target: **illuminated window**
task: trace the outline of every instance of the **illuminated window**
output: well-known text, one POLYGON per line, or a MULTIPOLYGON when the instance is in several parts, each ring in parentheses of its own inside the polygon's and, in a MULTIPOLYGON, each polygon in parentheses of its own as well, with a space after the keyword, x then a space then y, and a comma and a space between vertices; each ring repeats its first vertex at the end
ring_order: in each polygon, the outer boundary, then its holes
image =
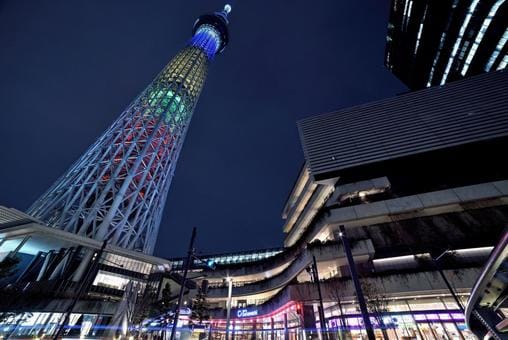
POLYGON ((476 36, 476 37, 470 51, 469 52, 465 62, 461 71, 461 74, 464 76, 467 72, 470 65, 483 38, 499 8, 506 0, 498 0, 492 7, 488 14, 487 18, 484 20, 480 29, 476 36))
POLYGON ((405 4, 405 7, 403 15, 403 21, 402 25, 404 30, 406 30, 411 16, 412 7, 413 3, 411 0, 405 4))
POLYGON ((418 30, 416 42, 414 51, 414 55, 416 55, 418 48, 420 44, 421 37, 422 35, 424 22, 427 14, 428 5, 426 5, 422 19, 420 23, 419 30, 418 30))
POLYGON ((129 279, 118 274, 114 274, 102 271, 99 271, 92 285, 106 287, 120 290, 124 290, 126 286, 129 282, 129 279))
MULTIPOLYGON (((496 47, 492 55, 487 63, 485 67, 485 71, 490 71, 493 65, 497 59, 502 50, 506 44, 508 40, 508 28, 507 28, 496 46, 496 47)), ((496 69, 501 69, 500 66, 496 69)), ((502 67, 502 68, 506 67, 506 62, 504 67, 502 67)), ((505 60, 506 56, 502 59, 505 60)), ((502 61, 499 66, 503 63, 502 61)))
POLYGON ((454 2, 452 5, 452 11, 447 23, 446 27, 444 31, 441 36, 439 45, 438 50, 435 57, 433 61, 432 67, 429 75, 429 79, 427 83, 427 87, 431 86, 435 70, 436 65, 440 57, 441 53, 447 34, 447 32, 450 26, 452 17, 455 10, 458 4, 458 0, 454 0, 454 2))
POLYGON ((472 16, 480 0, 474 0, 471 4, 464 20, 462 24, 457 38, 454 45, 446 67, 440 84, 443 85, 446 83, 447 79, 459 47, 463 39, 466 30, 468 26, 472 16))
POLYGON ((199 47, 203 49, 207 55, 209 59, 213 58, 219 47, 221 43, 221 40, 219 34, 216 29, 212 26, 208 25, 202 25, 198 30, 192 39, 191 44, 194 46, 199 47))
POLYGON ((506 68, 506 67, 508 63, 508 55, 505 55, 503 58, 503 59, 500 63, 496 69, 496 70, 500 70, 506 68))

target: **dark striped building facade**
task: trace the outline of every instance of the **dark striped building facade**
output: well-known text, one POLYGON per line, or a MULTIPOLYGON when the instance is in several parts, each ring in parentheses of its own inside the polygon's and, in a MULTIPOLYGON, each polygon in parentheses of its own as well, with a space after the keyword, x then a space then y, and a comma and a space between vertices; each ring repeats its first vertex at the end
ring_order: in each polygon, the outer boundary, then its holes
POLYGON ((369 168, 373 168, 382 163, 384 172, 390 164, 405 164, 405 170, 411 164, 422 166, 430 173, 437 172, 444 175, 452 169, 458 172, 452 176, 460 176, 460 173, 478 170, 477 176, 488 163, 501 161, 502 156, 501 145, 505 145, 508 134, 508 100, 506 93, 508 86, 508 71, 500 71, 493 73, 480 75, 452 83, 442 87, 435 87, 408 93, 402 95, 325 114, 310 117, 297 122, 305 156, 310 173, 317 182, 331 177, 346 176, 353 178, 369 168), (470 156, 464 155, 465 159, 459 162, 462 150, 468 150, 470 156), (492 144, 492 149, 487 149, 478 146, 492 144), (479 161, 474 159, 473 152, 484 161, 479 161), (485 149, 499 156, 486 155, 485 149), (413 162, 404 162, 410 158, 413 162), (435 161, 439 156, 440 162, 435 161), (452 148, 455 152, 450 154, 452 148))
POLYGON ((385 66, 412 90, 443 84, 469 76, 504 69, 508 62, 508 2, 504 0, 392 0, 389 17, 385 58, 385 66))

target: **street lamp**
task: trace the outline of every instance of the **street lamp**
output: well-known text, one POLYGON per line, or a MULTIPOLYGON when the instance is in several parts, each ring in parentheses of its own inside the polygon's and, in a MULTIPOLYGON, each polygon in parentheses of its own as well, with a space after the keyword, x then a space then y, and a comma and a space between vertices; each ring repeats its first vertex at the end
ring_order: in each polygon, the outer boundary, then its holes
POLYGON ((192 231, 191 239, 189 245, 187 258, 185 263, 183 276, 179 294, 178 302, 176 308, 173 319, 173 323, 171 333, 170 340, 174 340, 176 333, 176 329, 180 314, 180 310, 182 303, 183 298, 184 290, 186 283, 188 271, 193 260, 194 252, 194 243, 196 235, 196 228, 194 227, 192 231))
MULTIPOLYGON (((170 340, 174 340, 175 339, 177 324, 179 319, 180 313, 180 307, 182 303, 188 272, 192 264, 196 261, 206 264, 210 269, 214 270, 216 266, 214 259, 208 259, 206 262, 201 259, 195 255, 194 243, 196 236, 197 231, 195 226, 192 231, 191 239, 189 244, 187 257, 184 263, 184 269, 182 281, 180 288, 178 301, 177 304, 173 319, 173 323, 171 333, 170 340)), ((190 279, 195 279, 199 277, 194 277, 190 279)), ((187 302, 184 303, 187 304, 187 302)))
POLYGON ((455 292, 443 271, 439 263, 440 259, 444 256, 448 254, 453 254, 453 251, 447 249, 438 256, 435 259, 432 255, 430 256, 433 264, 435 268, 439 273, 444 282, 459 308, 464 315, 465 311, 464 307, 462 303, 455 292))
POLYGON ((318 312, 320 320, 321 331, 323 335, 327 335, 327 327, 325 318, 323 301, 321 288, 318 269, 315 254, 312 257, 312 265, 306 268, 308 272, 311 276, 312 280, 317 286, 319 302, 318 312))
POLYGON ((349 240, 346 234, 345 227, 342 225, 340 225, 338 234, 342 242, 344 252, 346 255, 351 276, 357 297, 359 306, 361 311, 362 317, 366 329, 368 340, 375 340, 375 336, 372 324, 370 318, 366 303, 361 286, 355 264, 354 259, 350 247, 349 240))
POLYGON ((225 278, 225 279, 228 284, 228 293, 227 306, 226 329, 226 333, 225 340, 228 340, 229 338, 230 317, 231 312, 232 296, 232 287, 233 279, 229 276, 225 278))

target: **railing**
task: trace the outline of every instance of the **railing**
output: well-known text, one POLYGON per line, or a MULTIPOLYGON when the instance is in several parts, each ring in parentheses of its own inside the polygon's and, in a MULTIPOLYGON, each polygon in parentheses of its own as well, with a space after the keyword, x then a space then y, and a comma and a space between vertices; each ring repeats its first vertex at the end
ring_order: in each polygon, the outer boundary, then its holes
MULTIPOLYGON (((286 285, 305 269, 311 263, 313 254, 318 260, 328 260, 337 258, 346 260, 341 246, 334 242, 330 242, 329 244, 311 245, 306 249, 298 254, 298 256, 280 273, 272 277, 249 284, 233 288, 233 297, 244 296, 261 293, 277 289, 286 285)), ((369 256, 373 255, 373 248, 370 240, 357 241, 353 249, 354 256, 369 256)), ((210 288, 208 295, 211 298, 221 298, 227 296, 227 287, 221 287, 219 288, 210 288)))

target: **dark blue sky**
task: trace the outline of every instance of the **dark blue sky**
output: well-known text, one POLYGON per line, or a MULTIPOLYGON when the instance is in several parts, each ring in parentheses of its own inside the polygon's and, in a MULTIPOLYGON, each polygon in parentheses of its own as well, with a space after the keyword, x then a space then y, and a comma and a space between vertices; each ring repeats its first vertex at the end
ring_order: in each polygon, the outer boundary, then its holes
MULTIPOLYGON (((304 117, 383 98, 405 91, 401 83, 383 67, 384 48, 389 0, 345 1, 330 0, 312 1, 271 1, 239 0, 234 3, 230 28, 230 44, 210 67, 208 79, 193 118, 170 191, 155 253, 161 256, 183 256, 193 225, 198 227, 197 246, 201 252, 223 252, 281 246, 283 239, 280 211, 303 162, 303 158, 295 122, 304 117)), ((129 1, 125 0, 48 1, 0 0, 0 205, 24 210, 60 176, 121 112, 181 47, 189 38, 193 22, 198 15, 223 7, 222 1, 172 0, 129 1)))

